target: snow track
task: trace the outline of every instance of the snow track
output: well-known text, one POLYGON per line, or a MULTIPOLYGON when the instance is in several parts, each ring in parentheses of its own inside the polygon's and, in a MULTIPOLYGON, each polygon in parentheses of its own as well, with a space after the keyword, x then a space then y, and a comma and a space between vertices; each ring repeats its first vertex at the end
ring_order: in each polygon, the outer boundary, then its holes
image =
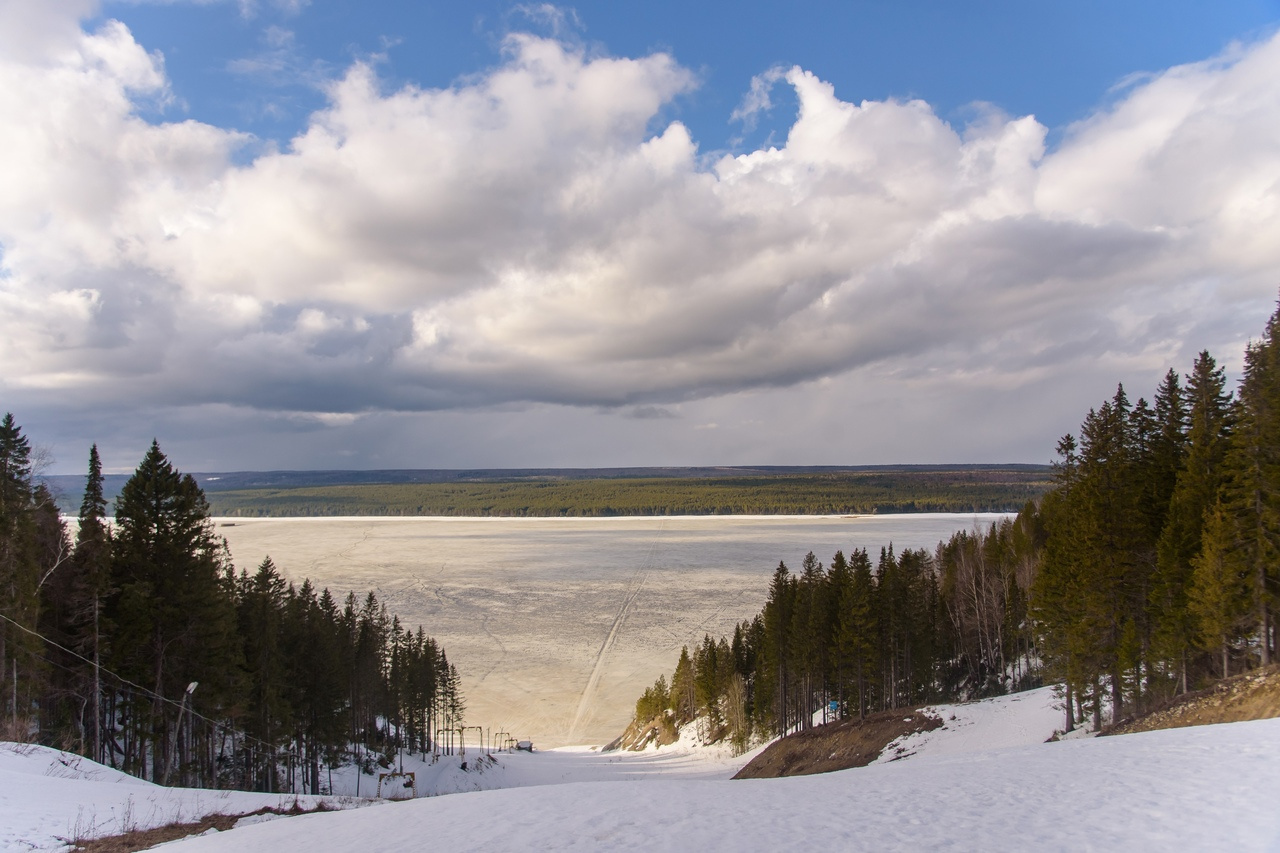
POLYGON ((609 630, 596 656, 592 670, 580 698, 575 715, 568 731, 568 742, 574 744, 579 726, 593 705, 600 679, 605 669, 605 663, 609 652, 619 636, 628 615, 639 596, 654 566, 654 557, 663 528, 661 523, 650 544, 643 562, 630 579, 626 593, 609 630))

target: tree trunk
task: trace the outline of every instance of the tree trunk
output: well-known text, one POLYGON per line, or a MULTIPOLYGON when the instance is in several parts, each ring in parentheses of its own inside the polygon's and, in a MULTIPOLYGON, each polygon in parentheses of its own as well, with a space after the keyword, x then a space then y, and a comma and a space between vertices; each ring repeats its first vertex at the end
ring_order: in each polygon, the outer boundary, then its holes
POLYGON ((1068 733, 1074 731, 1074 725, 1072 701, 1072 693, 1070 684, 1068 681, 1065 686, 1065 699, 1066 721, 1064 733, 1068 733))
MULTIPOLYGON (((1261 666, 1268 666, 1271 662, 1269 642, 1270 636, 1269 613, 1265 595, 1260 595, 1259 600, 1260 631, 1261 639, 1261 666)), ((1265 578, 1263 590, 1265 590, 1265 578)))

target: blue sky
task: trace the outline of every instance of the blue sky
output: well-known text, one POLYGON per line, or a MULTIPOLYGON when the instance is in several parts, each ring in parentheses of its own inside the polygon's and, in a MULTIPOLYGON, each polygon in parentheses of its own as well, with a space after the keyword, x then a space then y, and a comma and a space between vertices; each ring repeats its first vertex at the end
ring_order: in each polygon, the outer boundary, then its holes
POLYGON ((131 470, 154 436, 184 470, 981 462, 1037 462, 1122 380, 1134 400, 1207 347, 1233 372, 1275 305, 1280 274, 1280 3, 1221 3, 583 3, 575 6, 250 0, 153 2, 0 0, 0 340, 0 403, 52 457, 54 473, 77 473, 95 441, 109 470, 131 470))
POLYGON ((802 2, 590 2, 557 6, 557 17, 538 4, 481 1, 462 3, 247 0, 243 3, 117 2, 104 2, 100 15, 124 21, 143 45, 161 51, 176 94, 189 117, 279 140, 289 139, 325 101, 317 85, 340 74, 353 60, 377 57, 384 86, 443 87, 497 64, 503 36, 516 29, 575 39, 594 51, 626 57, 666 51, 699 75, 699 88, 671 104, 664 114, 687 123, 704 149, 742 149, 786 133, 795 99, 785 100, 750 133, 730 118, 755 76, 774 66, 800 65, 833 84, 842 100, 921 98, 949 121, 965 123, 972 102, 987 102, 1012 115, 1033 114, 1054 132, 1088 115, 1130 76, 1214 56, 1233 40, 1257 38, 1271 31, 1280 17, 1278 0, 1149 0, 1058 2, 802 2))

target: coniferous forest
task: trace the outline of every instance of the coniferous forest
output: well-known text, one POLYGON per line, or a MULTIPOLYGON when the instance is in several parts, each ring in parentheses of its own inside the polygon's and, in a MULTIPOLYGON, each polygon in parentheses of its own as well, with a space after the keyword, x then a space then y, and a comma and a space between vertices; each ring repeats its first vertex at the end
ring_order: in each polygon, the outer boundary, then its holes
POLYGON ((427 752, 439 730, 458 727, 464 710, 457 672, 435 640, 402 624, 371 594, 336 600, 329 591, 286 582, 268 557, 252 573, 235 570, 224 542, 215 536, 206 499, 192 477, 177 472, 154 442, 115 502, 114 521, 109 523, 97 448, 91 449, 85 490, 73 538, 47 489, 34 478, 31 444, 9 414, 0 423, 0 703, 0 740, 38 741, 82 754, 161 784, 312 793, 331 791, 326 769, 355 760, 364 767, 400 749, 427 752))
POLYGON ((1184 377, 1171 368, 1148 400, 1131 401, 1124 387, 1085 416, 1078 433, 1059 440, 1052 490, 986 531, 959 532, 930 552, 884 548, 874 562, 865 551, 834 555, 826 568, 810 552, 798 574, 779 564, 761 613, 737 626, 731 639, 706 637, 692 652, 684 648, 670 681, 663 675, 637 702, 635 725, 675 727, 701 718, 711 738, 729 738, 741 748, 753 739, 808 727, 821 709, 838 718, 929 702, 981 697, 1050 682, 1061 686, 1066 731, 1090 717, 1095 728, 1242 670, 1274 661, 1280 564, 1280 308, 1245 353, 1243 374, 1234 395, 1213 356, 1202 351, 1184 377))

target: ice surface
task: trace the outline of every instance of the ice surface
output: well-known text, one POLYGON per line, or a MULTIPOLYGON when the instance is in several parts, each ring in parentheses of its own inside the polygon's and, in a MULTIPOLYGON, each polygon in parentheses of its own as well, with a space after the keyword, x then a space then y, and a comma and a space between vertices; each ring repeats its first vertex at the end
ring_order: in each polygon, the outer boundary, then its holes
POLYGON ((882 546, 931 548, 956 530, 992 523, 997 514, 917 514, 849 517, 697 517, 584 519, 322 518, 284 519, 218 519, 238 567, 251 570, 268 554, 287 577, 329 587, 337 598, 371 589, 411 628, 420 624, 442 644, 460 671, 468 705, 467 722, 534 741, 538 747, 606 743, 622 733, 643 690, 661 674, 670 674, 682 645, 731 632, 737 621, 754 616, 765 600, 769 577, 780 560, 796 571, 809 549, 826 564, 837 549, 867 548, 874 562, 882 546))

